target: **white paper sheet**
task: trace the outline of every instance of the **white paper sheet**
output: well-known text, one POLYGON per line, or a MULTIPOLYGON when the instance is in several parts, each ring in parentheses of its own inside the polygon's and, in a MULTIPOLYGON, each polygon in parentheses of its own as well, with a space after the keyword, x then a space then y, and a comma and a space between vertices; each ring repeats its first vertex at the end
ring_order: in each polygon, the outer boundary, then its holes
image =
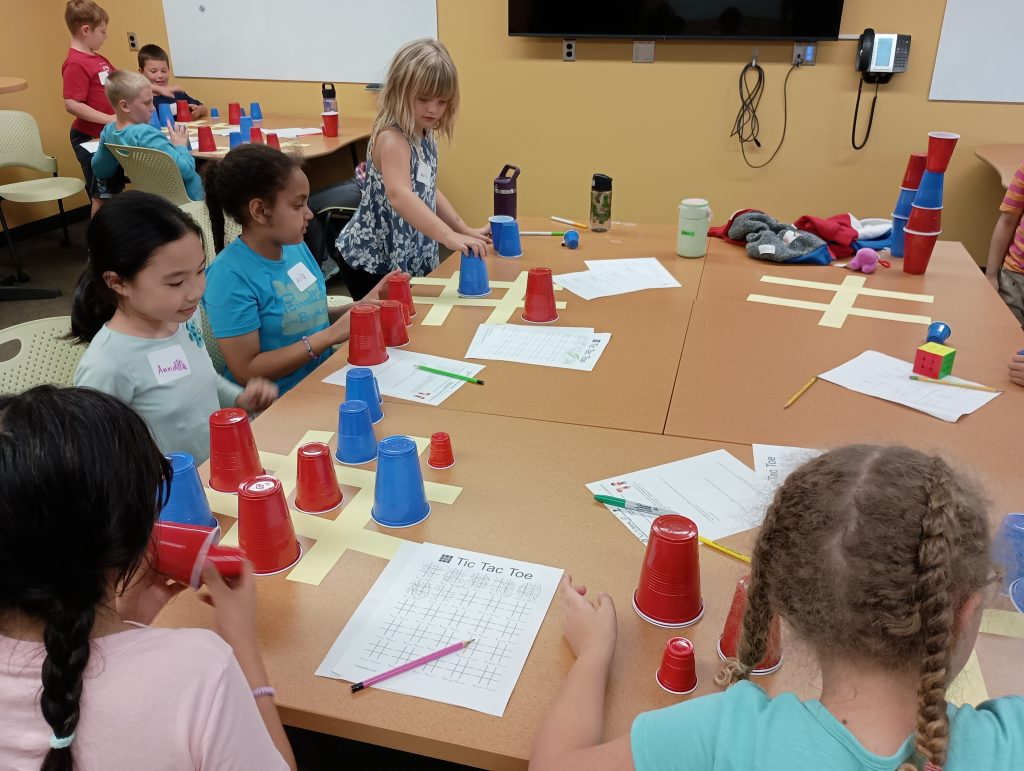
POLYGON ((585 263, 591 271, 618 271, 626 270, 647 284, 649 288, 667 288, 680 287, 681 285, 655 257, 641 257, 639 258, 609 259, 603 260, 586 260, 585 263))
POLYGON ((611 333, 597 333, 591 328, 529 326, 510 324, 481 324, 467 350, 466 358, 491 359, 591 372, 610 340, 611 333))
POLYGON ((474 639, 467 648, 371 687, 461 706, 501 717, 517 682, 560 579, 560 569, 428 543, 420 545, 406 543, 401 546, 346 625, 315 674, 320 676, 358 682, 463 640, 474 639))
MULTIPOLYGON (((701 535, 711 539, 717 539, 758 526, 763 518, 763 483, 752 470, 725 450, 716 451, 587 484, 586 488, 595 494, 609 495, 679 513, 695 522, 701 535)), ((643 543, 647 543, 653 517, 634 511, 608 506, 609 510, 643 543)))
MULTIPOLYGON (((972 413, 999 395, 999 393, 964 389, 912 380, 913 364, 875 351, 869 350, 842 365, 819 375, 823 379, 854 391, 904 405, 949 422, 955 422, 963 415, 972 413)), ((948 375, 946 380, 953 382, 970 383, 973 382, 948 375)))
POLYGON ((590 270, 553 276, 553 280, 559 285, 586 300, 628 293, 650 289, 680 287, 679 282, 654 258, 630 258, 609 260, 589 260, 585 262, 590 270))
POLYGON ((81 143, 81 147, 94 155, 97 152, 99 144, 99 140, 90 141, 81 143))
POLYGON ((822 454, 822 450, 798 447, 757 444, 752 444, 755 473, 763 482, 765 492, 770 497, 792 471, 808 460, 822 454))
MULTIPOLYGON (((322 134, 322 128, 263 128, 262 130, 264 134, 269 133, 273 133, 277 134, 279 138, 296 138, 300 136, 309 135, 322 134)), ((213 133, 220 136, 229 136, 231 133, 239 131, 239 127, 236 125, 228 128, 218 129, 214 129, 213 133)))
MULTIPOLYGON (((377 379, 381 394, 433 406, 439 405, 462 386, 481 387, 458 379, 419 370, 416 365, 423 365, 458 374, 474 377, 483 369, 485 365, 424 354, 397 348, 388 348, 389 359, 384 363, 369 367, 377 379)), ((354 365, 349 364, 328 376, 322 381, 344 387, 347 373, 354 365)))

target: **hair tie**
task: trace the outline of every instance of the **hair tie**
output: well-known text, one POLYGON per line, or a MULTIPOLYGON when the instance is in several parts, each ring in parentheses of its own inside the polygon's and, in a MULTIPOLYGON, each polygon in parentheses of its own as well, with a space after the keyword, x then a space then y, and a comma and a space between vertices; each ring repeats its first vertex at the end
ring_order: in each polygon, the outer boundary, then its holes
POLYGON ((65 749, 69 748, 75 739, 76 734, 73 730, 71 734, 65 737, 57 737, 55 733, 51 735, 50 742, 49 741, 51 749, 65 749))

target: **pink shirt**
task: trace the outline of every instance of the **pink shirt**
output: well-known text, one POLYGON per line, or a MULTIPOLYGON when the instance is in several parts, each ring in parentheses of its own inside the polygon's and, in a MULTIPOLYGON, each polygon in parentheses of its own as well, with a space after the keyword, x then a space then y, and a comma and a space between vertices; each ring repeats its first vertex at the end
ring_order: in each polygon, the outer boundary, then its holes
MULTIPOLYGON (((81 717, 72 747, 76 769, 146 769, 150 771, 212 770, 221 771, 278 771, 288 767, 268 735, 249 687, 229 646, 210 630, 143 627, 95 639, 83 683, 81 717)), ((43 644, 0 638, 0 768, 13 771, 38 771, 53 732, 40 713, 41 665, 46 653, 43 644)))
POLYGON ((1020 218, 1024 210, 1024 163, 1022 163, 1010 184, 1000 207, 1000 211, 1014 214, 1018 219, 1018 224, 1004 260, 1003 267, 1013 272, 1024 273, 1024 219, 1020 218))

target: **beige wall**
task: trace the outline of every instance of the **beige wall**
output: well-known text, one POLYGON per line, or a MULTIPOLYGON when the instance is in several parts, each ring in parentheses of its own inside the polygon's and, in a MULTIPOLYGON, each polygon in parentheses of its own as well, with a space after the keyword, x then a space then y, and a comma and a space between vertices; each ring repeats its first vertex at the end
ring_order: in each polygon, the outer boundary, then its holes
MULTIPOLYGON (((942 3, 932 0, 847 0, 843 33, 856 33, 866 27, 913 34, 909 71, 881 88, 870 143, 858 153, 849 144, 857 77, 853 67, 855 41, 822 43, 817 66, 794 71, 789 84, 789 128, 784 146, 771 166, 760 170, 747 169, 729 132, 738 106, 737 79, 755 44, 658 42, 655 64, 632 64, 630 43, 581 41, 577 63, 562 63, 560 41, 507 37, 505 0, 438 0, 440 37, 449 47, 460 70, 463 103, 454 147, 442 151, 441 186, 466 219, 482 223, 491 206, 491 180, 507 161, 521 166, 519 206, 522 214, 586 216, 590 173, 601 170, 615 178, 614 218, 627 221, 672 222, 681 196, 708 197, 719 220, 736 207, 760 207, 786 220, 807 213, 827 216, 847 209, 860 216, 888 216, 908 153, 924 149, 927 130, 953 130, 963 135, 946 181, 945 237, 962 241, 982 263, 1001 192, 996 174, 973 156, 973 145, 1024 141, 1024 105, 930 102, 927 97, 942 18, 942 3)), ((0 28, 3 56, 0 72, 29 78, 29 90, 0 97, 0 107, 29 110, 41 122, 45 145, 68 173, 77 169, 66 138, 70 118, 62 109, 59 69, 67 42, 60 0, 4 0, 0 28)), ((214 106, 259 99, 272 112, 314 114, 320 99, 317 84, 196 79, 180 81, 193 93, 214 106)), ((108 0, 103 4, 111 15, 110 36, 103 53, 118 66, 134 66, 125 32, 134 30, 144 42, 167 43, 161 0, 108 0)), ((782 127, 782 86, 792 48, 789 43, 758 43, 768 85, 760 110, 762 150, 750 153, 752 162, 764 160, 776 144, 782 127)), ((372 113, 373 99, 358 85, 345 85, 339 95, 342 112, 372 113)), ((10 207, 14 223, 51 213, 47 208, 10 207)), ((17 175, 7 170, 0 175, 3 182, 17 175)))

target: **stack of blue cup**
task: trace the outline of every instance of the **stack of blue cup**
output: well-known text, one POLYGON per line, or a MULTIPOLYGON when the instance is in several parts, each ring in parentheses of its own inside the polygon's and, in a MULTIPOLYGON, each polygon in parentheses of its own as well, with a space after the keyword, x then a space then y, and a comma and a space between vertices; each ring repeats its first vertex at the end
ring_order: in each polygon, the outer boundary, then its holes
POLYGON ((154 108, 151 114, 149 124, 158 129, 158 130, 162 128, 160 121, 160 115, 158 110, 154 108))
POLYGON ((382 400, 379 389, 379 385, 371 369, 363 367, 355 367, 346 372, 346 400, 351 401, 356 400, 366 402, 371 421, 374 425, 383 419, 382 400))
POLYGON ((496 250, 501 257, 516 258, 523 256, 518 222, 514 221, 510 223, 505 223, 501 228, 498 242, 496 244, 496 250))
POLYGON ((335 457, 339 462, 349 465, 360 465, 374 460, 377 456, 378 445, 374 432, 367 403, 361 400, 347 400, 339 406, 338 446, 335 457))
POLYGON ((190 453, 178 452, 166 456, 172 467, 173 475, 168 499, 161 509, 159 519, 163 521, 210 527, 218 526, 218 522, 212 513, 193 457, 190 453))
POLYGON ((170 104, 164 103, 158 106, 157 111, 159 122, 159 127, 162 129, 166 127, 169 123, 172 127, 174 124, 174 119, 170 109, 170 104))
POLYGON ((893 226, 890 250, 893 257, 903 257, 904 231, 910 215, 913 202, 917 193, 916 189, 901 188, 893 214, 893 226))
POLYGON ((239 131, 241 135, 241 143, 249 143, 250 139, 251 129, 253 125, 253 120, 251 117, 247 117, 243 115, 240 119, 239 126, 239 131))
POLYGON ((415 442, 409 436, 391 436, 382 440, 379 445, 374 500, 371 515, 374 521, 383 526, 396 528, 414 526, 429 517, 430 507, 426 497, 419 457, 415 442))
POLYGON ((458 295, 465 297, 481 297, 489 295, 491 291, 486 263, 483 257, 478 257, 471 254, 465 254, 461 255, 458 295))
POLYGON ((1006 571, 1002 587, 1002 593, 1009 594, 1012 586, 1015 582, 1019 584, 1024 578, 1024 513, 1009 513, 1005 518, 994 540, 993 556, 997 564, 1001 565, 1006 571))

